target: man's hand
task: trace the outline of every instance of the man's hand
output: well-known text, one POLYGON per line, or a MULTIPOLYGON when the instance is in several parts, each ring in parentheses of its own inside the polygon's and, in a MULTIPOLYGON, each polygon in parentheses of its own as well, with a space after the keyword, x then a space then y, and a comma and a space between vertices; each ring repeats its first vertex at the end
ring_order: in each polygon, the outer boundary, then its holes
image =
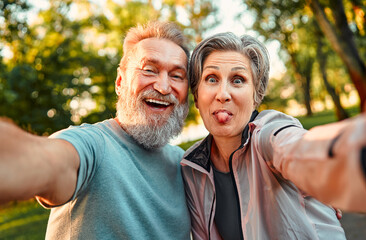
MULTIPOLYGON (((366 176, 362 165, 364 156, 363 150, 366 145, 366 114, 362 114, 356 117, 339 122, 316 127, 311 129, 300 138, 287 144, 284 144, 277 148, 274 159, 274 166, 279 169, 282 175, 308 194, 327 204, 346 211, 361 212, 366 212, 366 176)), ((284 130, 275 138, 287 138, 292 133, 284 130)))

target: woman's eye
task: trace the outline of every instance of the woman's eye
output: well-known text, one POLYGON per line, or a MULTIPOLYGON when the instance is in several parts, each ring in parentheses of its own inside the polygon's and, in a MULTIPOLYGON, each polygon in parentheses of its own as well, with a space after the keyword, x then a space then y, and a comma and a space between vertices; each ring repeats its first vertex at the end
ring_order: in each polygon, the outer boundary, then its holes
POLYGON ((244 82, 244 79, 242 78, 234 78, 233 81, 234 84, 240 84, 244 82))
POLYGON ((210 76, 206 78, 206 81, 210 83, 214 83, 217 82, 216 78, 215 78, 211 76, 210 76))

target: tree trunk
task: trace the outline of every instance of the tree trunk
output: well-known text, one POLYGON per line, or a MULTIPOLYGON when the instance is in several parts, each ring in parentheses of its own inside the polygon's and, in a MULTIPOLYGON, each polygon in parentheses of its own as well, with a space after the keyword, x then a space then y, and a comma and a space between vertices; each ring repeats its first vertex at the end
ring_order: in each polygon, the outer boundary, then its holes
POLYGON ((311 106, 310 83, 311 83, 311 69, 310 71, 310 75, 309 73, 306 69, 308 69, 310 62, 311 61, 308 61, 304 69, 300 69, 299 65, 297 62, 295 53, 290 53, 289 51, 291 62, 292 64, 295 72, 294 76, 297 81, 301 84, 301 86, 303 93, 304 100, 304 104, 306 108, 306 116, 312 116, 313 114, 311 106))
POLYGON ((360 98, 361 108, 366 104, 366 67, 358 52, 354 41, 352 32, 349 28, 344 9, 342 0, 335 0, 329 1, 331 6, 335 21, 335 29, 331 23, 330 23, 318 1, 319 0, 306 0, 310 6, 313 12, 321 29, 330 42, 330 43, 333 48, 341 58, 349 72, 350 77, 356 88, 360 98))
POLYGON ((319 36, 318 39, 317 52, 317 56, 319 64, 320 71, 326 88, 332 99, 335 107, 336 115, 338 120, 342 120, 348 118, 349 116, 348 114, 342 106, 338 95, 335 90, 330 84, 327 78, 326 68, 327 56, 323 53, 322 48, 323 45, 322 42, 321 36, 319 36))
POLYGON ((311 97, 310 92, 311 86, 311 77, 312 63, 308 58, 308 60, 305 66, 304 73, 303 71, 304 76, 302 76, 303 80, 303 84, 305 105, 307 110, 307 116, 312 116, 313 114, 311 107, 311 97))

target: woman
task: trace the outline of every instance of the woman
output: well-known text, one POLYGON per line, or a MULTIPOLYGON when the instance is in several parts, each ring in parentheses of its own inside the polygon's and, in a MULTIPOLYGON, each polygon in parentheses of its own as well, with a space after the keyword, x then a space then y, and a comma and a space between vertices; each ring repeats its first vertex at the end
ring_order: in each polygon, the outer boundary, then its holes
MULTIPOLYGON (((307 134, 313 132, 304 130, 298 120, 277 111, 267 110, 259 113, 255 110, 263 99, 268 81, 269 63, 267 51, 263 44, 249 36, 237 37, 231 33, 222 33, 209 38, 200 43, 193 52, 189 69, 189 79, 196 106, 199 110, 205 126, 210 133, 208 137, 197 143, 187 151, 181 163, 185 182, 187 200, 191 215, 193 239, 345 239, 344 232, 336 216, 334 209, 306 195, 301 189, 312 193, 317 193, 312 187, 318 184, 328 184, 329 180, 314 179, 310 185, 305 184, 306 174, 318 173, 314 167, 306 165, 301 173, 301 164, 294 167, 293 161, 306 159, 315 160, 329 159, 338 150, 329 149, 329 143, 337 137, 340 127, 334 126, 325 138, 307 142, 307 134)), ((362 171, 358 167, 357 177, 362 176, 362 171)), ((327 185, 321 189, 327 193, 327 185)), ((366 189, 363 181, 362 189, 366 189)))

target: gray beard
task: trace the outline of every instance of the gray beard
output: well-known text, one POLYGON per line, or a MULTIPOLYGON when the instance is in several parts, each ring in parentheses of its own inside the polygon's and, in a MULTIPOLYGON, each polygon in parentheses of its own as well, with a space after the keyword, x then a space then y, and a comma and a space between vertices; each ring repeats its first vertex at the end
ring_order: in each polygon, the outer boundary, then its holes
POLYGON ((179 104, 178 100, 172 95, 163 95, 156 91, 152 90, 148 90, 140 93, 138 97, 132 96, 129 92, 127 87, 123 87, 116 106, 117 110, 117 117, 122 127, 136 142, 144 147, 144 148, 149 150, 161 147, 165 145, 174 137, 178 136, 181 132, 184 125, 184 121, 188 113, 188 101, 183 104, 179 104), (175 103, 174 104, 174 108, 170 115, 162 114, 153 114, 147 115, 144 108, 144 100, 147 97, 155 98, 175 103))

